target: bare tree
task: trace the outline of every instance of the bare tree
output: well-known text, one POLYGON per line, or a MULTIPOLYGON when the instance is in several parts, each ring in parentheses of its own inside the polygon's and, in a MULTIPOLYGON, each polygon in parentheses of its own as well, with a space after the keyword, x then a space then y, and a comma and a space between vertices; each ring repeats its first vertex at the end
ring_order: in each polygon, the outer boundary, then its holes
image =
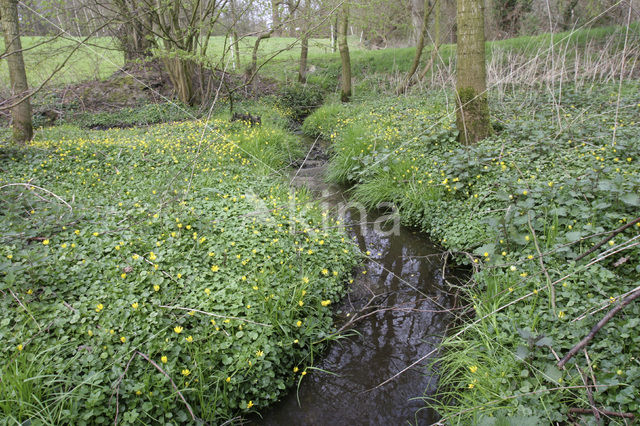
POLYGON ((439 0, 435 0, 433 5, 429 6, 430 0, 424 0, 424 10, 420 33, 417 42, 414 58, 411 66, 405 77, 399 85, 396 90, 398 94, 404 93, 410 84, 412 78, 420 65, 420 61, 424 47, 428 26, 428 21, 434 6, 439 0))
MULTIPOLYGON (((276 34, 281 33, 283 25, 285 25, 293 16, 300 4, 301 0, 286 0, 287 7, 287 14, 283 16, 278 13, 278 21, 272 23, 272 25, 267 27, 267 29, 259 33, 253 46, 251 62, 245 71, 246 75, 246 80, 252 80, 257 71, 257 57, 260 44, 263 40, 267 39, 276 34)), ((279 0, 273 0, 272 6, 275 7, 286 2, 285 1, 279 0)))
POLYGON ((32 116, 32 111, 29 97, 26 95, 29 89, 22 52, 17 4, 18 0, 0 0, 0 19, 2 26, 4 36, 5 52, 2 56, 6 58, 9 70, 11 90, 11 96, 20 99, 20 101, 11 106, 12 126, 13 129, 12 138, 15 143, 24 143, 32 139, 33 135, 32 116))
POLYGON ((458 107, 457 112, 457 126, 459 133, 459 140, 465 144, 473 144, 489 135, 491 131, 491 126, 486 91, 485 37, 484 32, 484 13, 483 0, 457 0, 457 78, 456 87, 458 107))

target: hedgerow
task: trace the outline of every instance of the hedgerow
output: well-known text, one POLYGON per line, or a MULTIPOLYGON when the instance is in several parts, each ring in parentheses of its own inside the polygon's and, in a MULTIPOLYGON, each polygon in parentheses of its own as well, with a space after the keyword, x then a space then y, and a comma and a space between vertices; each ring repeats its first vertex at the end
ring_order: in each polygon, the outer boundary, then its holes
POLYGON ((7 423, 28 421, 73 424, 134 423, 184 424, 194 417, 215 424, 264 407, 273 402, 302 375, 332 331, 331 304, 344 293, 357 252, 336 226, 322 231, 323 214, 305 191, 292 192, 282 177, 290 159, 300 155, 296 140, 280 126, 263 122, 262 126, 250 127, 221 116, 209 121, 168 123, 143 129, 92 131, 66 126, 41 130, 32 145, 22 149, 0 146, 0 229, 0 325, 0 412, 7 423))
POLYGON ((591 389, 597 405, 613 411, 639 414, 640 370, 636 359, 640 349, 640 336, 636 331, 640 305, 632 304, 605 326, 588 348, 588 362, 584 355, 574 357, 562 370, 557 367, 557 360, 586 335, 607 309, 639 286, 638 226, 626 229, 583 260, 578 257, 619 227, 637 218, 640 211, 640 97, 637 83, 623 83, 618 103, 618 86, 563 87, 563 94, 520 90, 502 96, 502 102, 491 103, 498 133, 473 147, 462 147, 457 143, 451 95, 433 93, 403 101, 367 100, 352 106, 333 105, 321 108, 308 118, 303 129, 310 134, 321 134, 333 140, 330 173, 332 180, 353 185, 354 197, 373 206, 382 200, 396 203, 406 223, 424 230, 474 270, 472 283, 463 290, 475 313, 444 341, 439 366, 442 375, 440 400, 428 402, 436 406, 445 419, 453 423, 484 422, 488 425, 505 416, 523 416, 544 424, 565 420, 570 408, 590 408, 582 374, 594 375, 596 383, 591 389))

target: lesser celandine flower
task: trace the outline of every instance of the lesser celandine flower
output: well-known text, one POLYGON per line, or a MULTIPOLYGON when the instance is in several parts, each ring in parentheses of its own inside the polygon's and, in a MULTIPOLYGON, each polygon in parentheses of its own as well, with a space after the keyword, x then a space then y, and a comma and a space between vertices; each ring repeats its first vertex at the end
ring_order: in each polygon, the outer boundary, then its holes
POLYGON ((183 331, 183 327, 179 326, 175 326, 177 327, 174 327, 174 332, 178 334, 179 334, 183 331))

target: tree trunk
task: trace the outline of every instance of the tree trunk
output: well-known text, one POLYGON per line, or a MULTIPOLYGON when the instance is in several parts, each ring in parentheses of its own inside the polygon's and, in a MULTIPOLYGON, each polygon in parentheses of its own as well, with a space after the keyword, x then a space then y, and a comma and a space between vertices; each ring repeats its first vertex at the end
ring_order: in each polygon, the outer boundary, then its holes
MULTIPOLYGON (((397 94, 403 94, 408 87, 412 78, 419 66, 425 42, 428 26, 428 22, 433 6, 429 7, 429 0, 424 0, 424 12, 422 21, 420 34, 417 42, 416 49, 412 65, 407 74, 396 90, 397 94)), ((437 3, 439 0, 435 0, 437 3)))
POLYGON ((281 31, 280 29, 281 23, 281 19, 279 11, 280 0, 271 0, 272 16, 272 28, 274 28, 273 35, 277 37, 281 35, 281 31))
POLYGON ((305 3, 303 13, 304 17, 304 21, 302 25, 301 44, 301 49, 298 80, 301 83, 306 83, 306 78, 307 67, 308 53, 309 35, 308 33, 309 29, 310 11, 311 9, 310 0, 306 0, 305 3))
POLYGON ((153 46, 152 36, 149 30, 150 23, 144 24, 140 19, 150 19, 137 7, 135 2, 127 2, 127 0, 115 0, 115 4, 118 10, 120 16, 125 21, 122 25, 119 32, 116 36, 123 50, 125 63, 129 63, 137 60, 149 58, 151 55, 151 50, 153 46))
POLYGON ((260 44, 262 40, 270 38, 274 31, 273 29, 267 33, 263 33, 258 36, 254 44, 252 52, 252 57, 251 62, 247 68, 245 72, 245 79, 247 82, 253 79, 257 71, 257 58, 260 44))
POLYGON ((15 143, 24 143, 32 139, 33 135, 32 118, 32 111, 29 97, 27 97, 28 85, 22 51, 19 26, 19 20, 17 6, 17 0, 0 0, 0 18, 4 35, 4 42, 9 73, 11 94, 11 98, 18 100, 26 96, 24 100, 11 108, 12 122, 12 138, 15 143))
POLYGON ((194 105, 197 100, 194 91, 193 83, 194 63, 188 60, 175 57, 165 57, 163 60, 176 94, 182 103, 189 105, 194 105))
POLYGON ((441 8, 441 0, 435 0, 434 33, 435 37, 433 49, 431 53, 431 57, 428 63, 424 68, 421 73, 419 77, 419 81, 423 81, 425 79, 426 75, 432 68, 437 58, 440 45, 440 30, 441 8))
POLYGON ((484 34, 484 15, 483 0, 457 0, 457 81, 456 85, 457 99, 457 125, 460 143, 472 144, 488 136, 491 132, 491 126, 486 91, 485 39, 484 34))
POLYGON ((308 36, 306 33, 302 36, 301 43, 301 51, 299 69, 298 81, 301 83, 305 83, 306 81, 307 66, 308 50, 308 36))
POLYGON ((336 17, 335 21, 332 21, 330 26, 331 30, 331 49, 334 54, 337 50, 337 36, 338 28, 337 30, 338 24, 338 20, 336 17))
POLYGON ((241 66, 240 55, 239 42, 237 30, 238 19, 236 11, 235 0, 231 0, 230 3, 231 13, 233 22, 232 33, 232 39, 235 58, 234 59, 235 68, 239 71, 241 66))
POLYGON ((342 14, 339 19, 337 27, 338 37, 338 45, 340 53, 342 69, 341 88, 341 98, 342 102, 349 102, 352 94, 351 81, 351 67, 349 50, 347 38, 349 12, 347 2, 343 4, 342 14))

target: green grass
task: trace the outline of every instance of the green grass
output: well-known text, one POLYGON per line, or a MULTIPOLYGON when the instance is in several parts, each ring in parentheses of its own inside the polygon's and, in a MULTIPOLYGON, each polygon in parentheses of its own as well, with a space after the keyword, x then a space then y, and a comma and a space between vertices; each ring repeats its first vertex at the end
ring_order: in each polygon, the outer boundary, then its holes
MULTIPOLYGON (((395 88, 396 80, 408 70, 413 59, 415 48, 393 48, 378 50, 368 50, 359 44, 357 37, 350 37, 350 47, 356 94, 379 91, 383 89, 395 88)), ((549 50, 552 36, 557 49, 571 51, 575 46, 584 47, 590 42, 601 43, 611 36, 616 37, 616 46, 620 47, 624 40, 624 27, 600 27, 559 33, 509 39, 487 43, 487 57, 490 61, 492 54, 506 55, 510 52, 533 56, 549 50)), ((52 84, 59 85, 70 84, 93 79, 104 79, 123 65, 123 58, 113 39, 106 37, 90 39, 90 45, 80 48, 61 72, 53 78, 52 84)), ((258 63, 271 59, 260 71, 265 75, 285 83, 297 81, 299 50, 299 42, 293 37, 275 37, 261 41, 258 63)), ((79 39, 68 38, 55 40, 24 52, 29 83, 33 86, 40 84, 67 55, 79 39)), ((317 68, 309 75, 309 82, 330 91, 336 90, 340 69, 339 54, 331 52, 329 39, 324 38, 310 39, 309 50, 309 65, 317 68)), ((250 60, 255 37, 245 37, 240 40, 241 62, 242 72, 250 60)), ((207 54, 215 62, 219 62, 225 46, 225 37, 213 37, 207 54)), ((438 63, 447 67, 455 57, 455 45, 445 44, 440 47, 438 63)), ((23 44, 26 49, 46 39, 41 37, 22 37, 23 44)), ((630 28, 631 42, 636 43, 640 24, 634 22, 630 28)), ((7 66, 0 62, 0 80, 8 81, 7 66)), ((430 57, 432 46, 426 46, 423 61, 430 57)), ((231 61, 226 68, 232 69, 231 61)))
MULTIPOLYGON (((330 104, 315 111, 302 126, 307 135, 322 135, 332 141, 331 180, 352 185, 355 198, 371 206, 383 201, 395 203, 405 223, 429 233, 437 241, 456 255, 457 262, 468 265, 475 271, 470 285, 462 290, 465 299, 475 310, 445 341, 437 365, 441 375, 441 399, 427 402, 436 407, 447 422, 454 424, 495 424, 509 417, 529 418, 533 425, 567 420, 568 407, 590 407, 577 368, 590 371, 584 356, 575 356, 563 371, 558 370, 552 350, 561 357, 591 329, 608 307, 639 285, 637 262, 628 260, 640 258, 640 249, 633 245, 640 228, 628 229, 583 261, 575 261, 607 233, 638 217, 640 185, 640 93, 637 81, 623 83, 615 139, 613 135, 618 85, 565 86, 557 111, 550 93, 522 89, 503 94, 500 103, 491 95, 493 118, 500 125, 496 134, 473 147, 461 147, 456 140, 453 110, 443 91, 402 98, 374 99, 370 97, 350 105, 330 104), (552 305, 545 269, 555 289, 555 310, 552 305), (612 256, 605 255, 626 245, 631 246, 612 256), (587 262, 600 255, 604 257, 589 266, 587 262), (540 266, 537 244, 546 269, 540 266)), ((637 395, 640 391, 640 367, 635 359, 640 347, 637 325, 640 306, 636 303, 629 306, 599 333, 587 348, 599 389, 593 393, 598 405, 610 410, 640 414, 637 395)))
POLYGON ((185 121, 140 128, 93 131, 69 125, 41 129, 33 143, 22 149, 0 144, 0 225, 3 231, 0 241, 0 340, 0 416, 10 422, 42 422, 46 424, 113 423, 118 401, 118 420, 124 424, 145 423, 185 424, 192 417, 177 392, 183 395, 197 417, 213 424, 268 407, 303 376, 332 329, 331 307, 326 301, 336 301, 343 295, 356 259, 355 249, 335 227, 322 231, 322 212, 306 191, 291 192, 285 178, 289 161, 302 155, 297 138, 286 131, 287 116, 268 104, 243 106, 264 112, 262 126, 250 127, 240 122, 230 123, 228 115, 216 112, 210 121, 185 121), (6 185, 28 182, 38 188, 6 185))

